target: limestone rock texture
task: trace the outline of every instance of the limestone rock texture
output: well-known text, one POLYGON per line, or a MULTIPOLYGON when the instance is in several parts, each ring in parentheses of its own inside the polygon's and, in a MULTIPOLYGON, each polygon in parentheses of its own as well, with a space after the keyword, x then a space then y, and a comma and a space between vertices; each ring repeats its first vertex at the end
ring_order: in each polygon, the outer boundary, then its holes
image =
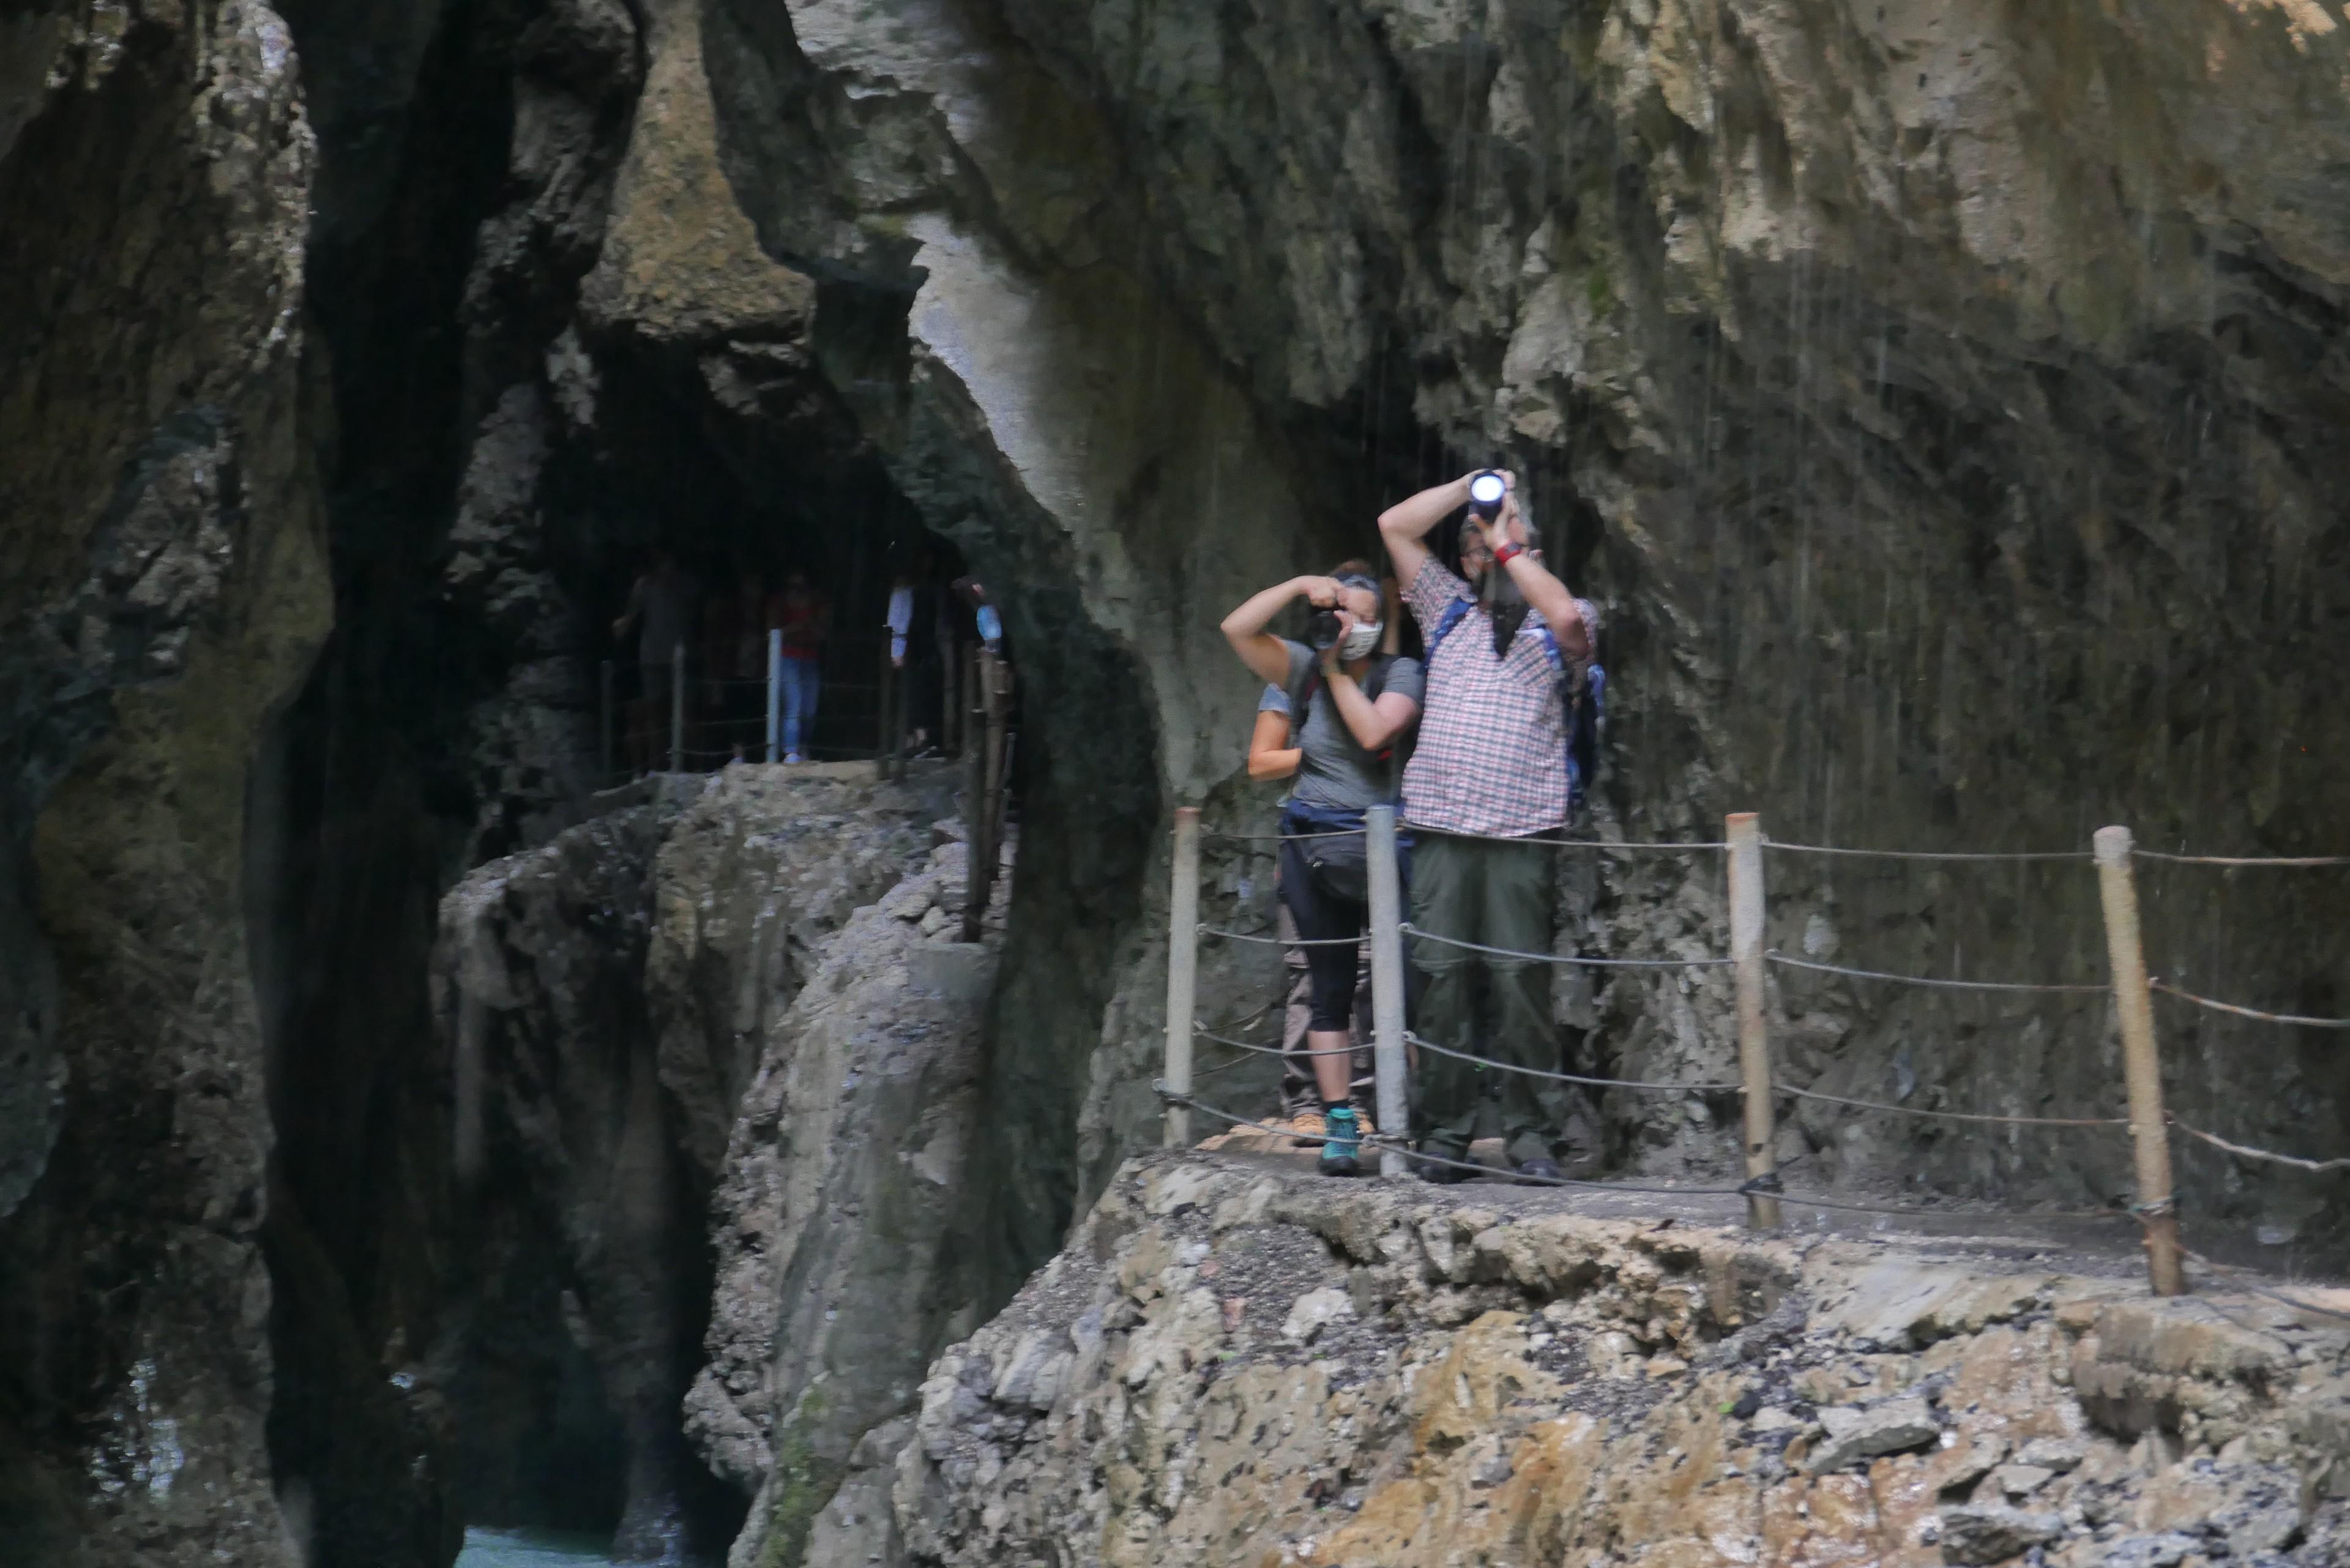
MULTIPOLYGON (((974 1158, 987 1014, 970 1002, 991 988, 1002 945, 1008 879, 1001 881, 979 945, 948 940, 947 914, 961 921, 965 844, 941 832, 942 840, 906 879, 847 919, 783 1014, 760 1035, 754 1074, 737 1107, 712 1207, 717 1258, 706 1363, 684 1400, 685 1429, 715 1470, 753 1500, 747 1528, 733 1545, 732 1563, 853 1561, 848 1543, 822 1535, 827 1505, 886 1482, 930 1358, 976 1324, 986 1268, 962 1229, 989 1182, 974 1158)), ((864 1538, 886 1527, 887 1506, 868 1501, 864 1538)))
MULTIPOLYGON (((1209 805, 1211 826, 1262 826, 1265 802, 1236 779, 1251 685, 1212 633, 1217 611, 1281 574, 1367 548, 1380 504, 1500 452, 1523 472, 1555 563, 1604 606, 1616 685, 1602 835, 1713 840, 1725 810, 1758 809, 1774 839, 1925 850, 2074 850, 2109 821, 2158 847, 2327 848, 2338 717, 2310 674, 2341 658, 2338 402, 2344 211, 2313 172, 2340 140, 2349 35, 2326 5, 2072 7, 1726 0, 1457 0, 1349 5, 708 0, 693 47, 716 100, 717 154, 768 253, 817 278, 813 351, 906 496, 1020 591, 1008 607, 1051 715, 1142 701, 1156 766, 1139 779, 1092 777, 1047 733, 1055 792, 1209 805)), ((1782 969, 1773 1002, 1790 1082, 1919 1109, 2111 1115, 2118 1055, 2101 1001, 1918 992, 1782 969)), ((1798 958, 1930 975, 2056 981, 2102 978, 2101 930, 2086 865, 1841 861, 1774 854, 1771 943, 1798 958)), ((1078 1012, 1030 992, 1016 920, 1004 983, 1043 1033, 1037 1119, 1078 1127, 1075 1145, 1004 1107, 1038 1169, 1021 1204, 1061 1215, 1147 1135, 1156 992, 1157 842, 1104 839, 1078 857, 1146 889, 1112 905, 1111 989, 1078 1012)), ((2152 965, 2188 988, 2333 1007, 2342 954, 2323 872, 2247 883, 2203 867, 2145 866, 2152 965)), ((1786 1120, 1781 1158, 1806 1179, 2105 1202, 2129 1185, 2121 1144, 2033 1129, 1995 1139, 1809 1103, 1786 1120)), ((2289 1038, 2164 1001, 2174 1104, 2279 1146, 2342 1125, 2334 1081, 2289 1038)), ((1590 1066, 1697 1084, 1731 1077, 1726 980, 1631 974, 1559 1000, 1590 1066)), ((1594 857, 1582 951, 1694 956, 1722 950, 1719 864, 1701 854, 1594 857)), ((1663 1170, 1723 1160, 1720 1104, 1607 1103, 1606 1152, 1663 1170)), ((2193 1148, 2181 1160, 2205 1210, 2299 1231, 2328 1195, 2193 1148)), ((1268 859, 1211 849, 1211 914, 1264 921, 1268 859)), ((1202 986, 1245 1013, 1261 993, 1257 955, 1211 950, 1202 986)), ((740 282, 730 238, 709 265, 711 299, 740 282)))
POLYGON ((979 1017, 962 1003, 914 989, 906 951, 920 931, 885 909, 960 892, 960 846, 944 827, 951 775, 935 769, 899 785, 755 766, 735 766, 706 782, 682 779, 470 874, 444 899, 433 993, 453 1063, 457 1158, 478 1276, 463 1282, 466 1319, 421 1371, 454 1409, 476 1519, 526 1505, 530 1456, 562 1451, 567 1339, 591 1375, 574 1393, 610 1411, 623 1450, 613 1458, 619 1550, 639 1556, 723 1545, 740 1519, 699 1465, 687 1441, 715 1436, 719 1473, 751 1493, 765 1480, 777 1416, 800 1418, 781 1445, 804 1465, 837 1463, 866 1428, 910 1399, 944 1325, 920 1331, 926 1283, 948 1294, 938 1263, 952 1207, 934 1194, 961 1177, 979 1017), (714 1277, 704 1233, 714 1200, 722 1230, 714 1277))
POLYGON ((299 682, 330 615, 301 365, 304 239, 316 156, 284 20, 264 5, 73 6, 38 4, 0 9, 0 1558, 50 1565, 298 1562, 275 1493, 263 1423, 272 1391, 271 1284, 261 1250, 270 1142, 263 1033, 244 906, 247 790, 272 721, 299 682))
POLYGON ((1125 1167, 1064 1251, 981 1331, 938 1359, 897 1469, 893 1501, 903 1541, 879 1559, 920 1564, 1235 1563, 1416 1566, 1471 1563, 1904 1564, 2007 1562, 2035 1547, 2044 1563, 2339 1562, 2350 1532, 2337 1482, 2340 1321, 2219 1289, 2203 1299, 2147 1299, 2118 1253, 2080 1273, 2051 1270, 2014 1245, 1760 1239, 1699 1222, 1594 1217, 1560 1194, 1327 1181, 1295 1168, 1195 1155, 1146 1155, 1125 1167))
MULTIPOLYGON (((1211 829, 1263 832, 1272 804, 1240 768, 1254 691, 1214 626, 1251 589, 1366 550, 1381 504, 1498 454, 1519 471, 1554 564, 1603 607, 1614 696, 1598 836, 1710 843, 1727 810, 1759 810, 1773 840, 1770 943, 1793 959, 1949 977, 2085 982, 2104 973, 2095 898, 2084 864, 1825 859, 1794 846, 2074 851, 2116 821, 2158 850, 2340 851, 2345 534, 2350 18, 2334 0, 0 0, 0 1558, 440 1568, 464 1513, 594 1492, 639 1543, 757 1499, 739 1553, 761 1566, 881 1550, 922 1362, 1019 1290, 1157 1131, 1170 812, 1199 802, 1211 829), (733 773, 712 795, 605 795, 622 768, 598 730, 609 611, 654 539, 718 560, 777 545, 827 564, 944 540, 1000 592, 1020 675, 1019 869, 981 960, 933 950, 957 868, 935 798, 832 842, 804 825, 869 810, 733 773), (705 1467, 743 1496, 702 1508, 705 1467)), ((2095 1117, 2118 1112, 2118 1051, 2102 998, 1936 992, 1777 968, 1771 1022, 1785 1084, 1908 1109, 2095 1117)), ((1562 976, 1555 1010, 1575 1065, 1692 1089, 1594 1100, 1594 1162, 1667 1177, 1733 1166, 1730 989, 1718 971, 1562 976)), ((2118 1132, 1897 1119, 1813 1099, 1788 1107, 1778 1153, 1791 1186, 2086 1206, 2133 1196, 2118 1132)), ((2150 967, 2181 988, 2294 1014, 2348 1013, 2338 875, 2142 863, 2150 967)), ((2224 1137, 2314 1157, 2338 1152, 2350 1085, 2327 1037, 2160 1002, 2172 1109, 2224 1137)), ((1721 874, 1711 852, 1564 854, 1575 952, 1697 959, 1723 950, 1721 874)), ((2155 1451, 2194 1422, 2270 1431, 2285 1368, 2206 1377, 2120 1319, 2046 1333, 2132 1348, 2074 1368, 2083 1412, 2155 1451)), ((2342 1251, 2340 1180, 2179 1146, 2188 1235, 2342 1251)), ((1991 1432, 1961 1443, 1965 1552, 2036 1537, 2089 1480, 1991 1432)), ((1206 919, 1269 931, 1272 857, 1222 839, 1207 854, 1206 919)), ((1381 1303, 1323 1278, 1280 1305, 1295 1355, 1373 1330, 1381 1303)), ((1247 1019, 1274 994, 1271 950, 1223 943, 1202 955, 1201 1018, 1247 1019)), ((2243 1461, 2288 1468, 2334 1428, 2298 1371, 2285 1448, 2243 1461)), ((1203 1054, 1230 1109, 1269 1106, 1268 1075, 1203 1054)), ((1044 1411, 1055 1342, 985 1394, 1044 1411)), ((2187 1523, 2147 1516, 2118 1560, 2173 1562, 2187 1523)), ((918 1552, 975 1536, 950 1512, 906 1514, 918 1552)), ((1826 1439, 1907 1441, 1906 1408, 1826 1439)))

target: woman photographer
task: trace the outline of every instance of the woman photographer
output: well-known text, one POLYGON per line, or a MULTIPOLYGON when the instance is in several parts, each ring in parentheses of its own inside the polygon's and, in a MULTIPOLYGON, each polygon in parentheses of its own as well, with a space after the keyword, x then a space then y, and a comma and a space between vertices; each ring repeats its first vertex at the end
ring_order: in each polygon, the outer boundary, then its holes
POLYGON ((1423 682, 1419 661, 1378 654, 1382 631, 1380 588, 1367 564, 1354 560, 1326 576, 1300 576, 1255 594, 1226 618, 1222 629, 1250 670, 1286 691, 1298 760, 1295 785, 1283 811, 1280 890, 1305 948, 1312 986, 1312 1018, 1307 1040, 1326 1125, 1319 1168, 1327 1175, 1354 1175, 1359 1168, 1360 1127, 1351 1104, 1349 1029, 1354 1005, 1358 942, 1366 926, 1367 899, 1365 815, 1369 806, 1396 801, 1399 774, 1394 753, 1418 719, 1423 682), (1284 607, 1302 597, 1315 609, 1315 648, 1272 635, 1265 628, 1284 607))

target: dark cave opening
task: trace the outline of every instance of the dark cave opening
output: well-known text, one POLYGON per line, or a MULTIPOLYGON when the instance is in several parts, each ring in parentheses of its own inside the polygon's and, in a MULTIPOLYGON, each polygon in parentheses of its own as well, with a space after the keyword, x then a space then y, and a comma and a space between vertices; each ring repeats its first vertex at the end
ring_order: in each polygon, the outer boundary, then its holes
MULTIPOLYGON (((822 644, 820 700, 805 751, 812 762, 872 759, 889 747, 879 709, 885 680, 912 680, 907 722, 938 737, 944 681, 922 664, 944 662, 976 641, 969 610, 947 588, 969 568, 953 542, 926 529, 871 459, 845 440, 848 461, 827 466, 798 452, 773 457, 696 386, 673 386, 658 362, 623 344, 602 362, 595 429, 566 440, 548 466, 541 490, 546 514, 568 519, 560 572, 581 611, 591 687, 579 700, 596 713, 596 777, 607 784, 630 774, 629 704, 647 700, 636 670, 641 649, 637 628, 619 635, 613 627, 655 549, 671 552, 690 586, 692 607, 685 663, 684 768, 694 773, 765 757, 767 698, 764 624, 792 574, 804 574, 827 604, 830 628, 822 644), (909 651, 913 674, 883 676, 891 588, 903 581, 918 589, 909 651)), ((653 765, 667 767, 667 733, 655 736, 653 765)))

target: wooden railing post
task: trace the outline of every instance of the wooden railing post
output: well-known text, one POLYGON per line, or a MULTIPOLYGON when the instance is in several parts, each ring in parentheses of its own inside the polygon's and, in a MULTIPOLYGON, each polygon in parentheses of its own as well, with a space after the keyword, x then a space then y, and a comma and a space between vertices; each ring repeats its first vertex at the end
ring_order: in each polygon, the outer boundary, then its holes
POLYGON ((2184 1286, 2159 1063, 2131 861, 2134 837, 2126 826, 2114 826, 2097 830, 2093 841, 2106 934, 2111 979, 2124 1052, 2137 1190, 2137 1213, 2143 1226, 2151 1287, 2157 1296, 2182 1294, 2184 1286))
MULTIPOLYGON (((1739 1049, 1744 1094, 1744 1166, 1750 1182, 1773 1178, 1775 1133, 1767 1015, 1767 978, 1765 954, 1765 894, 1759 816, 1752 813, 1736 813, 1726 816, 1731 956, 1734 961, 1739 1049)), ((1780 1227, 1783 1213, 1777 1197, 1762 1192, 1747 1194, 1748 1223, 1753 1229, 1772 1230, 1780 1227)))
POLYGON ((686 691, 686 653, 684 641, 681 640, 674 647, 671 669, 670 769, 672 774, 683 772, 684 748, 684 722, 686 691))
MULTIPOLYGON (((1176 810, 1171 863, 1169 940, 1169 971, 1165 1054, 1163 1082, 1170 1096, 1189 1096, 1191 1086, 1200 888, 1200 809, 1187 806, 1176 810)), ((1165 1109, 1164 1143, 1169 1147, 1189 1147, 1191 1140, 1189 1106, 1170 1101, 1165 1109)))
POLYGON ((1007 742, 1012 672, 1011 666, 997 654, 986 653, 983 659, 983 703, 986 722, 985 757, 991 847, 1000 850, 1004 828, 1004 799, 1010 759, 1007 742))
POLYGON ((619 772, 615 749, 615 706, 616 673, 614 660, 602 660, 600 671, 599 711, 600 776, 598 788, 609 787, 619 772))
POLYGON ((958 754, 961 732, 959 704, 962 690, 962 672, 964 656, 959 644, 950 642, 945 650, 939 746, 942 754, 958 754))
POLYGON ((894 777, 893 725, 894 712, 893 701, 895 679, 890 646, 891 635, 885 625, 882 638, 877 685, 877 742, 876 747, 877 780, 887 783, 894 777))
POLYGON ((967 857, 965 901, 962 939, 968 943, 979 940, 992 878, 993 850, 988 842, 994 818, 989 808, 987 760, 983 744, 978 743, 985 724, 983 702, 983 659, 974 659, 966 670, 963 813, 967 857))
POLYGON ((780 628, 770 628, 767 637, 766 715, 766 762, 771 764, 780 762, 782 657, 782 634, 780 628))
POLYGON ((1406 981, 1400 929, 1403 916, 1401 879, 1395 807, 1382 805, 1371 807, 1367 814, 1367 833, 1377 1107, 1379 1134, 1399 1145, 1381 1158, 1381 1175, 1396 1177, 1407 1175, 1409 1161, 1399 1149, 1409 1139, 1406 1045, 1406 981))

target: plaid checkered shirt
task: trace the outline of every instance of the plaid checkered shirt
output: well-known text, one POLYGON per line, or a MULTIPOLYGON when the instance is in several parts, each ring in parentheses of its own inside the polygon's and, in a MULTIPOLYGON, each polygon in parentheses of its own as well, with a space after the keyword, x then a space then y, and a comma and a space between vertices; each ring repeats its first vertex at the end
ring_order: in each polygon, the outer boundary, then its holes
MULTIPOLYGON (((1417 826, 1458 833, 1514 838, 1560 827, 1570 818, 1565 705, 1558 673, 1542 642, 1543 617, 1531 607, 1503 659, 1494 657, 1492 620, 1462 579, 1430 558, 1411 581, 1404 596, 1426 639, 1433 639, 1448 607, 1458 599, 1471 604, 1426 663, 1426 698, 1416 746, 1403 780, 1403 819, 1417 826)), ((1587 662, 1569 659, 1570 671, 1579 680, 1587 662)))

